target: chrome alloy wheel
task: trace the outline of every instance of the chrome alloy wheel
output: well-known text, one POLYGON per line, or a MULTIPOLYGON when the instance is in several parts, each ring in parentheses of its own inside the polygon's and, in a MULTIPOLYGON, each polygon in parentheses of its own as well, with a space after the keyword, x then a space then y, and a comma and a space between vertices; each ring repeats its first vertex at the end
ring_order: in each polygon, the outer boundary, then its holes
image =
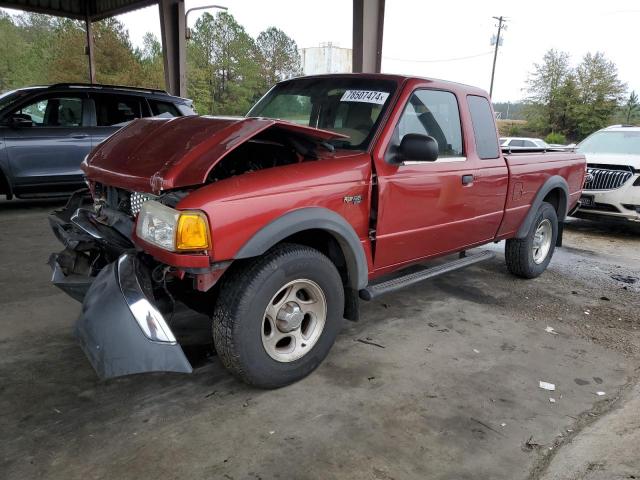
POLYGON ((327 307, 325 295, 319 285, 309 279, 298 279, 284 285, 272 298, 265 311, 262 327, 262 343, 268 355, 275 360, 281 362, 292 362, 302 357, 311 350, 319 338, 325 326, 327 313, 327 307))
POLYGON ((532 244, 533 261, 537 264, 541 264, 546 259, 551 247, 553 229, 550 220, 545 218, 540 223, 536 229, 532 244))

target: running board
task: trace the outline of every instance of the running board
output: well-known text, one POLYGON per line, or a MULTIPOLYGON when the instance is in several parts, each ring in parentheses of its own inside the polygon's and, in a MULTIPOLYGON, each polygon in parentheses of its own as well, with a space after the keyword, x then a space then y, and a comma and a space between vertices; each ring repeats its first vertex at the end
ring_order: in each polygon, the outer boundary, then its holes
POLYGON ((473 265, 479 262, 491 259, 495 257, 495 253, 490 251, 484 251, 477 254, 462 257, 444 264, 422 270, 376 284, 370 285, 359 291, 360 298, 367 301, 371 300, 383 294, 390 293, 440 275, 473 265))

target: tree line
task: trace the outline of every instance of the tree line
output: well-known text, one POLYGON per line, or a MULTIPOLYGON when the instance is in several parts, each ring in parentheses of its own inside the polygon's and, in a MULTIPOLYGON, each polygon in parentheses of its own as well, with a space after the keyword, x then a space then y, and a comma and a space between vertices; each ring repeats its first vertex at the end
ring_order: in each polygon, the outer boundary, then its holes
POLYGON ((572 66, 570 57, 568 53, 553 49, 546 52, 541 62, 535 64, 528 78, 525 99, 522 113, 527 122, 527 129, 542 135, 548 135, 553 144, 567 140, 580 140, 591 133, 612 123, 632 123, 640 121, 638 97, 634 91, 627 94, 627 86, 619 79, 616 65, 601 52, 587 53, 576 66, 572 66))
MULTIPOLYGON (((279 29, 271 27, 260 33, 254 40, 228 12, 220 12, 214 16, 206 12, 197 20, 187 44, 187 96, 193 100, 197 111, 202 114, 242 115, 277 81, 301 74, 301 64, 296 42, 279 29)), ((38 85, 60 82, 87 82, 88 72, 85 24, 74 20, 31 13, 12 16, 0 11, 0 92, 31 85, 38 85)), ((113 17, 93 24, 95 49, 96 79, 98 83, 127 85, 151 88, 165 88, 161 42, 151 33, 145 34, 142 48, 133 47, 128 32, 122 23, 113 17)))

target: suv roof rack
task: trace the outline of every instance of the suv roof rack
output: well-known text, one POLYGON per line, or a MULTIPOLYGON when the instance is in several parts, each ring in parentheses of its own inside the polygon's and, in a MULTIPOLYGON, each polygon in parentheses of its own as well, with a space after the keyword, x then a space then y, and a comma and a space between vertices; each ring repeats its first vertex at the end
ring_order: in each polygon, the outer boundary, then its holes
POLYGON ((74 82, 72 83, 58 83, 48 86, 48 88, 74 87, 79 88, 106 88, 128 90, 142 92, 157 93, 165 95, 170 95, 166 90, 150 88, 128 86, 122 85, 100 84, 82 83, 74 82))

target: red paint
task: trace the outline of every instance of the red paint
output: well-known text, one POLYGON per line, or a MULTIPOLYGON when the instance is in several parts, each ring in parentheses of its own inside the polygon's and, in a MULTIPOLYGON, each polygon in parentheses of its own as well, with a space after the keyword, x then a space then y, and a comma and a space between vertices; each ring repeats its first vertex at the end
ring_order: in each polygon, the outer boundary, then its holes
MULTIPOLYGON (((320 159, 245 174, 196 188, 178 204, 178 209, 197 209, 206 212, 211 229, 212 246, 207 255, 170 253, 134 239, 139 246, 164 263, 182 267, 201 267, 213 262, 232 260, 241 247, 261 228, 286 213, 300 208, 317 206, 330 209, 342 216, 355 230, 365 251, 371 278, 419 261, 514 236, 528 212, 537 191, 551 175, 561 175, 570 186, 569 209, 578 202, 585 173, 584 156, 568 153, 523 154, 487 160, 478 158, 466 95, 488 96, 482 90, 454 83, 407 77, 368 74, 360 76, 391 79, 399 84, 392 103, 367 152, 319 151, 320 159), (383 161, 394 128, 411 93, 418 87, 451 91, 459 101, 465 161, 394 165, 383 161), (372 195, 376 195, 378 203, 375 250, 369 237, 372 195), (356 205, 344 203, 343 196, 362 195, 362 202, 356 205), (474 175, 472 185, 462 186, 461 175, 474 175), (371 185, 374 171, 378 186, 371 185)), ((268 119, 248 119, 238 120, 197 117, 182 117, 177 119, 136 121, 103 144, 92 154, 85 171, 91 180, 140 191, 162 190, 202 184, 213 166, 229 151, 266 128, 279 127, 323 139, 339 136, 330 132, 268 119)))
POLYGON ((150 118, 136 120, 116 133, 96 148, 82 167, 87 177, 94 181, 142 192, 157 193, 161 191, 204 183, 210 170, 227 154, 247 140, 268 128, 275 127, 323 140, 345 137, 340 134, 277 120, 262 118, 221 118, 185 116, 168 119, 150 118))

